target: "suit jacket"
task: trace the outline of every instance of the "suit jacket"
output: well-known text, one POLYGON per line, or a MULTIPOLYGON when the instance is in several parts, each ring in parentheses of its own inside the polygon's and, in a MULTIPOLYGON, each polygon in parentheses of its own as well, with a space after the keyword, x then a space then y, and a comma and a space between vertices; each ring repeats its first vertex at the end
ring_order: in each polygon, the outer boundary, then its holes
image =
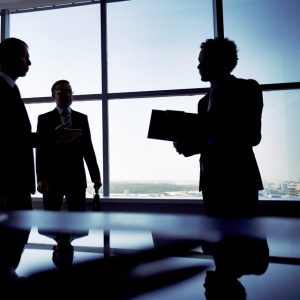
MULTIPOLYGON (((55 143, 46 147, 41 146, 36 148, 36 164, 37 180, 47 180, 50 189, 64 188, 73 189, 82 188, 86 188, 87 184, 84 165, 84 161, 86 162, 91 178, 93 182, 100 180, 100 173, 91 139, 91 136, 87 116, 77 111, 71 110, 72 128, 81 129, 82 131, 82 136, 71 142, 60 144, 55 143)), ((53 132, 56 127, 62 123, 57 108, 38 117, 37 132, 42 135, 53 132)))
POLYGON ((17 88, 13 88, 0 76, 0 134, 1 138, 0 157, 0 192, 10 192, 17 190, 18 192, 35 193, 35 178, 33 154, 33 148, 37 142, 37 138, 36 134, 31 132, 31 124, 25 107, 17 88))
POLYGON ((205 123, 205 134, 206 138, 201 147, 200 168, 200 191, 204 188, 221 188, 234 190, 234 188, 261 190, 263 186, 259 170, 252 147, 258 145, 261 139, 261 120, 263 105, 262 91, 258 83, 254 80, 239 79, 231 75, 225 84, 214 92, 209 110, 210 93, 204 96, 198 103, 198 109, 199 119, 205 123))

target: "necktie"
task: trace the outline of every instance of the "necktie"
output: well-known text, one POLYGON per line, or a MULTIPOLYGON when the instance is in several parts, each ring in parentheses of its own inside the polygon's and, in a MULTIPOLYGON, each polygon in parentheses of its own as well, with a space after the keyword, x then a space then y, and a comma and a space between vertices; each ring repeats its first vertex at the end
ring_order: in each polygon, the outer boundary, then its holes
POLYGON ((66 109, 64 111, 63 109, 62 115, 63 119, 63 123, 66 128, 70 128, 71 126, 71 116, 70 112, 66 109))

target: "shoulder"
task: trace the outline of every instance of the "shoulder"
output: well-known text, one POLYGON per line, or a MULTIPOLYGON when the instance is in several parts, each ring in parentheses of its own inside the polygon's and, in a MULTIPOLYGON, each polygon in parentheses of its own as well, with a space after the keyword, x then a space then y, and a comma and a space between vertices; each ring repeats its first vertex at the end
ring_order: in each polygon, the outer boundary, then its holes
POLYGON ((38 119, 47 119, 52 117, 56 115, 57 114, 58 114, 57 110, 55 108, 54 110, 41 114, 38 116, 38 119))
POLYGON ((72 117, 75 117, 83 119, 87 119, 87 115, 72 109, 71 111, 72 115, 72 117))
POLYGON ((235 79, 236 83, 242 86, 250 87, 255 88, 260 88, 260 84, 254 79, 236 78, 234 76, 234 81, 235 79))
POLYGON ((234 82, 234 89, 240 93, 249 95, 250 98, 250 96, 262 94, 262 89, 259 83, 254 79, 235 78, 233 81, 234 82))
POLYGON ((258 107, 263 107, 263 92, 261 87, 259 83, 254 79, 243 79, 239 78, 236 80, 240 83, 236 86, 237 95, 239 95, 243 97, 245 103, 251 103, 251 105, 255 105, 258 107))

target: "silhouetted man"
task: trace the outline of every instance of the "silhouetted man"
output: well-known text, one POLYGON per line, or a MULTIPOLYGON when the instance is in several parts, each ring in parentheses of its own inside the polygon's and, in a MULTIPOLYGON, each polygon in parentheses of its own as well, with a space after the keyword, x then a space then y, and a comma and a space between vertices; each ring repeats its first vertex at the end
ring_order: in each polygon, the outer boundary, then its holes
POLYGON ((79 138, 69 143, 57 143, 47 147, 42 146, 37 148, 36 155, 36 167, 38 186, 38 191, 43 194, 43 199, 44 209, 49 210, 61 210, 64 195, 65 196, 68 210, 73 211, 82 211, 86 210, 86 192, 87 182, 84 161, 88 168, 95 190, 99 190, 102 185, 101 181, 100 172, 96 158, 91 138, 88 120, 86 115, 71 109, 73 94, 71 84, 66 80, 59 80, 53 84, 51 90, 53 99, 55 100, 56 106, 53 110, 41 115, 38 117, 37 132, 42 135, 48 134, 54 131, 57 126, 63 126, 72 130, 80 130, 82 134, 79 138))
POLYGON ((28 45, 22 40, 15 38, 6 38, 0 44, 0 134, 1 138, 0 157, 0 210, 15 210, 32 209, 31 194, 35 194, 35 176, 33 154, 33 147, 45 143, 49 144, 59 142, 63 143, 72 141, 82 134, 79 132, 72 132, 61 127, 58 128, 47 136, 43 136, 31 132, 31 124, 24 104, 15 81, 20 77, 25 77, 31 64, 29 56, 28 45))
MULTIPOLYGON (((44 137, 31 132, 31 124, 24 104, 15 81, 20 77, 25 77, 31 64, 27 44, 22 40, 15 38, 6 38, 0 44, 0 134, 1 138, 0 157, 0 210, 10 211, 11 210, 32 210, 31 194, 35 194, 35 178, 33 154, 33 149, 36 145, 45 143, 68 142, 78 137, 80 133, 71 133, 61 128, 44 137)), ((30 233, 30 229, 18 230, 2 227, 0 233, 1 239, 1 251, 0 276, 3 283, 3 287, 10 291, 18 277, 15 271, 19 264, 22 254, 30 233)))
POLYGON ((210 82, 211 86, 210 91, 198 102, 199 130, 199 136, 192 139, 173 142, 178 153, 188 156, 200 153, 200 188, 202 192, 205 209, 208 215, 221 216, 251 216, 256 214, 258 203, 258 192, 263 186, 259 170, 252 147, 258 145, 261 140, 261 118, 263 106, 263 100, 261 88, 255 80, 235 78, 231 73, 237 64, 238 58, 236 44, 227 38, 223 39, 207 39, 201 46, 198 69, 202 80, 210 82))
POLYGON ((35 142, 35 134, 31 133, 31 126, 26 109, 22 100, 17 86, 15 82, 20 77, 25 77, 31 64, 27 44, 21 40, 14 38, 9 38, 4 40, 0 44, 0 133, 1 137, 0 158, 0 208, 5 210, 28 209, 32 209, 31 196, 35 191, 35 182, 33 158, 33 145, 35 142))

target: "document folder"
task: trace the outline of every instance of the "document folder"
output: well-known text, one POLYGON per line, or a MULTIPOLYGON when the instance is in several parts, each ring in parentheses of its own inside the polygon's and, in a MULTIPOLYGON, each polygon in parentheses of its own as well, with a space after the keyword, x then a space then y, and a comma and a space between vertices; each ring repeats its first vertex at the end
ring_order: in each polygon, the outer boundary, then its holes
POLYGON ((170 141, 178 141, 193 135, 196 133, 199 127, 198 114, 191 113, 187 113, 183 111, 165 110, 156 110, 152 110, 150 122, 148 132, 148 138, 155 139, 170 141))

